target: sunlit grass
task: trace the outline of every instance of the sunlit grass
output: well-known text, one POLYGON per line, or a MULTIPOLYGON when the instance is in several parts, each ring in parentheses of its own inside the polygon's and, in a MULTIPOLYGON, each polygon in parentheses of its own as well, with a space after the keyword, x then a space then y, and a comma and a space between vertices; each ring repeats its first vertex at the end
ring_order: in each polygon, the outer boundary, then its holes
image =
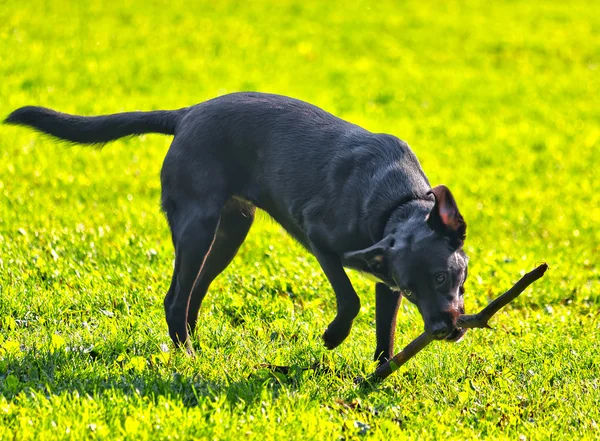
MULTIPOLYGON (((471 331, 460 345, 434 344, 373 390, 357 388, 352 380, 373 370, 375 304, 372 283, 352 275, 364 305, 349 339, 332 353, 324 349, 319 337, 336 310, 333 293, 317 264, 274 223, 261 216, 233 264, 214 284, 203 305, 195 346, 199 356, 193 360, 172 350, 161 304, 169 283, 173 256, 168 229, 159 208, 159 170, 170 139, 153 135, 115 142, 101 151, 67 147, 19 128, 0 126, 0 439, 151 439, 362 439, 501 439, 596 438, 600 436, 600 270, 600 195, 598 183, 600 152, 600 8, 593 2, 371 2, 140 2, 8 2, 0 5, 0 118, 21 105, 35 104, 88 115, 128 110, 184 107, 227 92, 246 90, 280 93, 307 100, 373 131, 393 133, 411 144, 432 183, 450 186, 468 223, 467 253, 471 256, 466 307, 475 311, 542 260, 550 263, 549 274, 493 320, 497 331, 471 331), (260 364, 292 365, 289 375, 269 373, 260 364), (325 369, 301 371, 318 360, 325 369)), ((400 307, 397 349, 420 333, 423 324, 414 307, 400 307)))

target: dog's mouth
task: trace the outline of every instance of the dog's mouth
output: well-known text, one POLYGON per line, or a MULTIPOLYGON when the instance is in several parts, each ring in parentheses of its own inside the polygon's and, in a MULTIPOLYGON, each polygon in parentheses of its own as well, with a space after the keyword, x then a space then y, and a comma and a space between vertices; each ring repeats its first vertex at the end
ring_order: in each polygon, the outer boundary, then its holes
POLYGON ((446 341, 455 343, 460 341, 463 338, 467 331, 467 329, 458 328, 454 330, 445 338, 446 341))

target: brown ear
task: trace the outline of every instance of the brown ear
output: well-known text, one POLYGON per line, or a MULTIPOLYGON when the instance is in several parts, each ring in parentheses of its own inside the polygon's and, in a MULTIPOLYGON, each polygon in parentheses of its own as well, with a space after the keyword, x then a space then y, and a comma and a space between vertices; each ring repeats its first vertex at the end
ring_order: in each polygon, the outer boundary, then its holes
POLYGON ((450 237, 456 246, 461 247, 466 237, 466 224, 449 189, 442 184, 431 189, 427 194, 433 194, 435 198, 435 203, 433 208, 427 218, 427 222, 431 229, 435 231, 450 237))

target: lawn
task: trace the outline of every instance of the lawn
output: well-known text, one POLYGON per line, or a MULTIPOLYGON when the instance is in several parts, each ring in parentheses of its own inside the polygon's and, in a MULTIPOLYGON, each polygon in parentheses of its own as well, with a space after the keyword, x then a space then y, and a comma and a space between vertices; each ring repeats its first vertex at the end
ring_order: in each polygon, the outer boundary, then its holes
MULTIPOLYGON (((167 225, 159 208, 159 170, 171 138, 156 135, 120 140, 100 150, 66 146, 18 127, 0 126, 0 440, 87 439, 308 439, 323 440, 380 439, 600 439, 600 98, 600 3, 581 0, 557 1, 308 2, 304 1, 82 1, 2 0, 0 8, 0 119, 22 105, 41 105, 84 115, 187 106, 232 91, 249 90, 279 93, 306 100, 370 130, 394 134, 410 143, 433 185, 444 183, 450 187, 469 226, 465 248, 471 259, 465 306, 476 311, 543 260, 551 266, 548 274, 492 320, 496 331, 474 330, 459 344, 434 343, 379 386, 357 387, 352 380, 373 370, 375 300, 373 283, 351 274, 363 306, 348 341, 333 351, 326 351, 319 337, 336 311, 333 292, 315 260, 263 214, 231 266, 215 281, 203 305, 194 344, 199 356, 193 359, 175 350, 169 340, 161 302, 170 282, 173 252, 167 225), (292 366, 286 375, 263 368, 264 363, 292 366), (319 370, 301 370, 319 361, 319 370)), ((399 309, 397 351, 423 330, 417 309, 405 303, 399 309)))

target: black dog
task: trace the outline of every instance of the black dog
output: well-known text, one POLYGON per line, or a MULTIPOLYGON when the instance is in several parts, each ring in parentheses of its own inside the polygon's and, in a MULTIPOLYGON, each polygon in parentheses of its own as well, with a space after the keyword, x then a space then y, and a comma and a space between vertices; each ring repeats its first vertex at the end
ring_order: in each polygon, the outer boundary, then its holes
POLYGON ((185 343, 191 352, 188 331, 194 332, 201 303, 211 283, 231 262, 252 224, 256 206, 266 211, 308 250, 314 254, 334 289, 337 301, 337 314, 323 335, 325 345, 331 349, 339 345, 348 335, 360 308, 360 301, 345 272, 344 266, 371 274, 382 282, 376 285, 376 360, 383 362, 392 356, 396 315, 402 294, 418 307, 428 332, 436 339, 458 340, 465 332, 455 326, 457 317, 464 312, 463 294, 468 260, 462 249, 466 231, 466 225, 449 190, 444 186, 431 187, 416 157, 406 143, 393 136, 368 132, 305 102, 281 96, 256 93, 237 93, 224 96, 187 108, 171 111, 134 112, 92 117, 73 116, 38 107, 26 107, 16 110, 6 119, 5 123, 27 126, 61 139, 84 144, 101 144, 126 136, 152 132, 175 135, 162 167, 162 205, 171 229, 176 256, 172 281, 164 303, 170 335, 176 344, 185 343))

